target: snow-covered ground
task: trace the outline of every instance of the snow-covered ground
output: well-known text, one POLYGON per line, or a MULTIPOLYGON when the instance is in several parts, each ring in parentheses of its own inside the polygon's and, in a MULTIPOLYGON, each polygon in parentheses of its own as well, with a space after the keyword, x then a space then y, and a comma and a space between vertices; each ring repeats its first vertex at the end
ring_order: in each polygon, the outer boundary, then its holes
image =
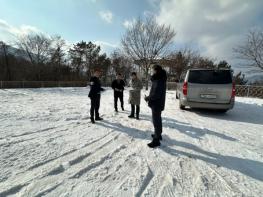
MULTIPOLYGON (((141 121, 128 119, 128 110, 115 115, 113 108, 113 100, 112 91, 108 90, 102 96, 101 113, 105 120, 95 125, 90 124, 88 90, 87 88, 55 88, 53 89, 34 89, 0 90, 0 196, 52 196, 56 197, 63 196, 193 196, 263 196, 263 100, 258 99, 238 98, 234 109, 225 114, 213 112, 195 110, 179 111, 174 90, 167 93, 166 109, 163 115, 164 137, 161 147, 153 150, 148 148, 147 144, 151 139, 152 127, 150 110, 142 100, 141 121)), ((129 109, 126 92, 125 99, 126 109, 129 109)))

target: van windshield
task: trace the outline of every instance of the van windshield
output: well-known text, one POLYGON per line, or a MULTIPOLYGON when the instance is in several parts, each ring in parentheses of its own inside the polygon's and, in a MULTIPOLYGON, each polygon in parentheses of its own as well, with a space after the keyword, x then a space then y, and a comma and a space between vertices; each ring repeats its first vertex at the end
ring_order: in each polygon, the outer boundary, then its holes
POLYGON ((228 84, 232 83, 232 75, 230 70, 191 70, 189 74, 188 82, 190 83, 209 84, 228 84))

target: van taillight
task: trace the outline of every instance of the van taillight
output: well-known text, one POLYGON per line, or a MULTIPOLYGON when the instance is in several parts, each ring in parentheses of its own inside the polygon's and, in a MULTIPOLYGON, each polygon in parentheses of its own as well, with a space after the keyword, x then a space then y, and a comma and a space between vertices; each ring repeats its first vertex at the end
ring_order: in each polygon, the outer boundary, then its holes
POLYGON ((234 98, 236 95, 236 90, 235 83, 233 81, 232 88, 232 93, 231 97, 234 98))
POLYGON ((184 96, 187 96, 187 92, 188 86, 187 82, 184 82, 183 87, 183 92, 184 96))

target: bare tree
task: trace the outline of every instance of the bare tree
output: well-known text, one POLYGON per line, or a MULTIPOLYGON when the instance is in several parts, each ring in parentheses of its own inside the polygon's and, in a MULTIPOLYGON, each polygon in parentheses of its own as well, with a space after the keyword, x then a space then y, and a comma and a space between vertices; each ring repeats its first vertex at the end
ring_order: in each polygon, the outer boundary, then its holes
POLYGON ((8 51, 9 46, 4 42, 2 41, 0 41, 0 55, 3 55, 5 62, 6 78, 7 80, 11 80, 11 74, 9 62, 8 51))
POLYGON ((52 37, 52 47, 50 49, 50 57, 51 55, 50 63, 54 66, 56 67, 57 79, 60 79, 61 75, 61 68, 63 64, 66 60, 65 59, 65 54, 66 56, 65 49, 66 43, 64 39, 57 35, 52 37))
POLYGON ((199 56, 198 52, 195 51, 190 48, 187 47, 185 48, 175 52, 170 53, 170 54, 161 61, 161 64, 167 65, 168 68, 169 66, 169 73, 170 77, 176 78, 174 79, 178 81, 182 73, 189 69, 191 65, 198 56, 199 58, 199 56))
POLYGON ((114 74, 121 73, 124 77, 124 78, 126 81, 129 77, 132 65, 133 64, 131 59, 130 58, 125 56, 121 51, 122 50, 115 50, 111 55, 111 65, 110 69, 112 70, 114 74))
POLYGON ((66 55, 65 50, 66 43, 65 40, 58 35, 52 37, 52 47, 50 48, 51 62, 57 64, 55 65, 61 66, 61 65, 64 61, 64 56, 66 55))
POLYGON ((146 89, 148 89, 149 71, 151 63, 158 58, 161 58, 167 51, 169 44, 171 44, 174 37, 176 35, 174 30, 169 26, 162 24, 158 24, 154 17, 148 17, 144 20, 138 18, 135 23, 132 24, 130 28, 128 28, 121 41, 122 47, 124 51, 132 60, 140 62, 140 65, 144 72, 146 81, 146 89))
POLYGON ((249 62, 251 66, 257 67, 263 70, 263 31, 261 30, 251 30, 247 35, 247 37, 245 43, 234 48, 234 51, 239 59, 245 60, 249 62))
POLYGON ((50 49, 52 41, 52 40, 43 34, 41 33, 38 34, 34 33, 35 34, 30 34, 22 36, 18 38, 17 44, 20 49, 20 50, 29 60, 32 64, 32 65, 36 66, 37 70, 38 79, 40 80, 41 76, 41 65, 47 62, 49 57, 50 57, 50 49))

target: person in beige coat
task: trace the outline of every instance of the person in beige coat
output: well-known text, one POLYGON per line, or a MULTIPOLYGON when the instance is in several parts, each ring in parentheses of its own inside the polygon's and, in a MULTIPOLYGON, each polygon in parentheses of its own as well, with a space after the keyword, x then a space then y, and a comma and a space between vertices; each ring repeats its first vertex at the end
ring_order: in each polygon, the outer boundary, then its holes
POLYGON ((136 112, 136 119, 139 120, 140 107, 141 95, 141 91, 143 87, 141 80, 138 78, 136 73, 134 71, 131 76, 132 78, 131 82, 130 83, 131 90, 129 92, 129 102, 131 105, 131 114, 127 117, 131 118, 135 118, 135 110, 136 112))

